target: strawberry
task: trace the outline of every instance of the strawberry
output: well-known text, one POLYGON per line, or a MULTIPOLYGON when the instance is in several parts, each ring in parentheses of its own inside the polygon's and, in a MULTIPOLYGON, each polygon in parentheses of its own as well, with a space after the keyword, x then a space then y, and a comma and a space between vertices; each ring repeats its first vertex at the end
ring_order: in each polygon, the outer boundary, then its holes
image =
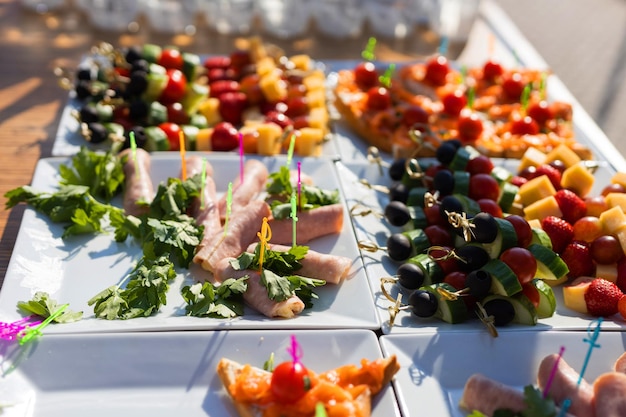
POLYGON ((537 167, 535 171, 532 175, 533 178, 545 175, 547 176, 556 190, 559 190, 561 187, 561 182, 562 174, 557 168, 547 164, 542 164, 537 167))
POLYGON ((574 240, 567 245, 561 254, 561 257, 568 267, 569 271, 568 276, 574 278, 581 276, 593 276, 595 271, 595 264, 592 257, 589 243, 582 241, 574 240))
POLYGON ((591 282, 584 295, 585 302, 589 313, 594 316, 601 317, 606 317, 614 315, 618 312, 618 304, 620 299, 624 294, 615 284, 602 278, 596 278, 591 282))
POLYGON ((555 216, 548 216, 541 221, 542 228, 549 236, 552 242, 553 250, 558 253, 561 253, 574 237, 574 231, 572 225, 565 220, 555 216))
POLYGON ((557 192, 554 196, 563 215, 563 219, 564 219, 573 225, 579 219, 586 215, 586 205, 585 201, 572 191, 567 189, 562 189, 557 191, 557 192))
POLYGON ((616 284, 623 292, 626 291, 626 258, 623 258, 617 262, 617 275, 616 284))

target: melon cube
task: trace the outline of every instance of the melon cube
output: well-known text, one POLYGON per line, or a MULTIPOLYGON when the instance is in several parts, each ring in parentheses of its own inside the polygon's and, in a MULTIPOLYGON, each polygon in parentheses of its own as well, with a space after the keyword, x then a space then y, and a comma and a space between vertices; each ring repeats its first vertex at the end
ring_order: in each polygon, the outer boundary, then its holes
POLYGON ((570 309, 583 314, 587 314, 588 310, 585 302, 584 295, 590 284, 595 279, 591 277, 579 277, 570 284, 563 287, 563 298, 565 306, 570 309))
POLYGON ((603 230, 605 234, 613 234, 626 225, 626 215, 620 206, 615 206, 599 214, 599 219, 603 230))
POLYGON ((616 282, 617 278, 617 263, 611 264, 596 264, 596 277, 605 279, 612 282, 616 282))
POLYGON ((625 254, 626 254, 626 226, 625 226, 615 232, 614 234, 620 243, 622 249, 625 254))
POLYGON ((283 133, 281 127, 274 123, 262 123, 257 126, 258 137, 257 150, 260 155, 275 155, 281 152, 281 144, 280 139, 283 133))
POLYGON ((549 163, 558 160, 562 161, 565 167, 568 168, 574 165, 580 163, 581 159, 577 153, 568 146, 564 144, 561 144, 555 148, 548 153, 545 158, 545 163, 549 163))
POLYGON ((520 161, 520 164, 518 168, 518 173, 529 167, 536 167, 545 163, 546 159, 546 154, 542 151, 538 149, 533 147, 529 147, 525 152, 520 161))
POLYGON ((626 172, 616 172, 611 179, 611 183, 617 184, 621 185, 626 188, 626 172))
POLYGON ((626 213, 626 194, 624 193, 610 193, 605 196, 605 200, 608 205, 609 208, 617 206, 621 207, 624 212, 626 213))
POLYGON ((218 98, 210 97, 201 103, 198 107, 198 112, 203 115, 206 119, 208 126, 213 126, 222 121, 222 118, 219 109, 220 102, 218 98))
POLYGON ((542 175, 528 181, 521 186, 518 193, 521 202, 523 206, 527 206, 546 197, 553 196, 557 192, 549 179, 546 175, 542 175))
POLYGON ((301 156, 319 156, 321 152, 321 146, 324 140, 324 130, 317 128, 305 127, 300 129, 300 135, 296 137, 295 149, 296 153, 301 156))
POLYGON ((306 54, 297 54, 299 55, 295 55, 291 56, 290 61, 294 64, 295 68, 299 70, 306 71, 310 70, 312 65, 310 56, 306 54))
POLYGON ((582 198, 589 194, 594 184, 594 176, 582 163, 578 163, 571 166, 564 171, 562 176, 561 183, 562 187, 573 191, 582 198))
POLYGON ((554 196, 548 196, 531 204, 527 206, 523 209, 524 215, 527 221, 534 220, 541 220, 546 217, 551 216, 562 217, 563 214, 559 207, 558 203, 554 196))

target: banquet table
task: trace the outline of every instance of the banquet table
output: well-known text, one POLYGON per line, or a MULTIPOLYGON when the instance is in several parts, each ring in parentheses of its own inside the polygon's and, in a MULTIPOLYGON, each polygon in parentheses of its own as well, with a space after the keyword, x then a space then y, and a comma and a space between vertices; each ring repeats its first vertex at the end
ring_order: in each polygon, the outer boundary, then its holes
MULTIPOLYGON (((0 65, 0 142, 4 148, 0 155, 3 178, 0 184, 0 205, 4 208, 6 191, 31 183, 38 160, 54 155, 57 133, 69 93, 59 85, 55 68, 75 68, 93 44, 104 41, 117 46, 150 43, 172 45, 200 54, 229 53, 244 37, 222 35, 208 31, 191 35, 174 35, 145 30, 134 32, 103 31, 90 26, 84 14, 72 9, 64 9, 42 14, 20 8, 18 1, 0 0, 0 50, 4 53, 0 65)), ((466 378, 467 359, 453 354, 451 370, 442 371, 439 360, 449 346, 467 343, 468 337, 474 342, 466 355, 490 363, 486 370, 497 373, 506 366, 528 378, 529 369, 522 370, 525 360, 536 361, 539 356, 550 353, 555 345, 567 343, 576 357, 584 357, 583 344, 576 341, 582 330, 581 325, 565 336, 550 332, 503 332, 498 342, 502 350, 515 349, 530 340, 538 346, 537 351, 524 350, 517 364, 511 364, 507 355, 488 357, 495 344, 485 330, 470 329, 465 332, 416 332, 387 336, 385 330, 368 324, 354 329, 335 323, 339 329, 295 330, 303 344, 312 350, 325 348, 319 340, 328 340, 330 345, 353 344, 358 347, 348 354, 342 353, 340 359, 358 362, 362 356, 376 355, 382 345, 383 352, 399 354, 404 367, 407 362, 424 364, 431 371, 434 381, 423 375, 422 395, 433 395, 439 404, 430 409, 424 404, 423 415, 439 415, 441 404, 457 400, 462 387, 451 390, 451 399, 441 399, 433 383, 456 378, 455 384, 466 378), (414 348, 422 349, 422 355, 411 355, 414 348)), ((76 370, 83 366, 92 374, 104 373, 106 379, 66 382, 96 388, 123 381, 127 388, 147 383, 126 369, 126 362, 119 366, 117 380, 106 368, 106 349, 115 349, 121 361, 138 356, 137 351, 147 352, 135 365, 140 371, 183 349, 191 359, 200 356, 202 365, 211 362, 214 357, 229 354, 228 344, 251 345, 259 338, 267 343, 247 353, 256 359, 264 358, 273 347, 271 342, 284 340, 285 325, 268 333, 224 332, 180 332, 174 339, 165 332, 144 332, 136 336, 116 332, 104 322, 105 331, 89 335, 82 339, 50 337, 49 351, 59 354, 59 363, 39 358, 24 363, 24 372, 43 375, 40 389, 44 391, 55 383, 47 376, 59 374, 77 358, 76 370), (85 349, 92 353, 92 357, 84 358, 85 349)), ((519 65, 548 70, 547 65, 507 16, 492 0, 482 0, 478 16, 466 42, 450 42, 447 55, 466 65, 480 64, 492 55, 506 65, 519 65)), ((262 40, 280 46, 288 55, 305 53, 327 64, 329 68, 344 66, 361 58, 361 52, 369 37, 366 30, 359 36, 339 41, 312 32, 290 39, 265 36, 262 40)), ((626 171, 626 161, 569 92, 556 74, 551 74, 547 94, 573 104, 576 134, 613 171, 626 171)), ((378 38, 377 59, 386 62, 407 62, 422 59, 435 53, 440 45, 440 38, 428 27, 416 27, 414 33, 402 39, 378 38)), ((166 362, 156 378, 171 375, 173 385, 185 387, 187 372, 194 374, 185 393, 190 403, 212 404, 219 401, 214 391, 220 389, 211 378, 209 394, 194 387, 194 382, 206 380, 206 370, 194 369, 195 363, 166 362)), ((25 210, 24 204, 8 210, 0 210, 0 285, 4 282, 25 210)), ((402 390, 421 376, 405 373, 398 377, 396 394, 403 405, 403 412, 423 406, 402 390)), ((608 356, 619 354, 626 336, 617 330, 605 336, 608 344, 604 350, 608 356)), ((378 415, 399 415, 391 389, 378 402, 378 415)), ((364 154, 340 154, 337 159, 347 167, 354 162, 368 162, 364 154)), ((83 400, 85 404, 99 399, 87 389, 83 400)), ((146 403, 157 400, 146 391, 141 400, 146 403)), ((157 394, 164 386, 150 384, 157 394)), ((592 363, 592 372, 597 373, 597 363, 592 363)), ((350 149, 363 150, 363 143, 350 149)), ((330 359, 322 365, 336 365, 330 359)), ((611 330, 624 328, 617 323, 611 330)), ((130 405, 134 399, 123 397, 130 405)), ((245 359, 245 350, 238 354, 245 359)))

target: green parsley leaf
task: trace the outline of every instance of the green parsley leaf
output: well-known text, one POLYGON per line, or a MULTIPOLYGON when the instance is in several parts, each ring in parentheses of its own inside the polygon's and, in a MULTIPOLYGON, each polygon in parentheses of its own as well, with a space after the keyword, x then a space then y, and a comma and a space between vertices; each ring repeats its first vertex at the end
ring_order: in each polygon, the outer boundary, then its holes
POLYGON ((291 176, 289 168, 283 165, 279 170, 270 174, 268 178, 268 182, 266 188, 267 193, 278 198, 282 197, 284 199, 290 198, 293 191, 293 189, 290 176, 291 176))
MULTIPOLYGON (((308 246, 294 246, 285 252, 266 249, 264 255, 263 268, 271 271, 279 275, 287 275, 292 274, 302 267, 300 260, 304 258, 308 252, 308 246)), ((244 252, 235 260, 231 261, 231 266, 237 270, 252 269, 256 270, 261 269, 259 263, 261 245, 257 245, 254 254, 244 252)))
POLYGON ((199 174, 182 181, 180 178, 169 178, 166 184, 159 184, 155 196, 150 205, 149 217, 161 219, 176 219, 180 216, 186 214, 191 205, 196 197, 200 196, 201 188, 201 175, 199 174))
MULTIPOLYGON (((25 302, 20 300, 17 304, 19 309, 29 314, 34 314, 45 319, 53 314, 61 307, 56 300, 50 298, 49 294, 45 292, 36 292, 31 300, 25 302)), ((83 313, 81 312, 75 312, 66 308, 63 312, 54 319, 53 322, 60 323, 65 323, 74 322, 82 319, 83 313)))
POLYGON ((318 297, 313 292, 311 287, 324 286, 326 281, 304 277, 296 275, 282 276, 264 268, 261 274, 261 282, 267 289, 269 298, 278 302, 283 301, 295 294, 304 302, 306 307, 312 307, 311 300, 318 297))
POLYGON ((195 253, 195 249, 200 242, 202 237, 202 229, 196 226, 194 221, 186 215, 180 215, 178 220, 162 220, 154 218, 147 218, 145 225, 147 232, 143 239, 143 244, 144 256, 154 259, 160 256, 170 254, 176 261, 177 265, 187 268, 191 262, 195 253))
POLYGON ((244 310, 242 294, 247 290, 247 277, 243 277, 238 279, 227 279, 220 285, 216 287, 210 282, 199 283, 189 286, 184 286, 181 292, 183 299, 187 302, 186 311, 188 316, 220 318, 231 318, 243 315, 244 310))
POLYGON ((115 285, 102 291, 88 301, 88 305, 94 305, 94 312, 96 317, 109 320, 119 319, 124 311, 128 309, 128 305, 123 296, 123 291, 119 286, 115 285))
POLYGON ((117 193, 121 191, 125 178, 122 164, 119 158, 111 152, 101 153, 89 151, 86 147, 82 146, 79 151, 72 159, 72 166, 60 165, 59 170, 62 178, 61 185, 83 185, 89 187, 91 195, 108 203, 117 193))
POLYGON ((557 414, 557 410, 554 401, 550 398, 544 398, 542 391, 532 385, 524 386, 524 400, 527 405, 527 409, 522 412, 523 417, 555 417, 557 414))

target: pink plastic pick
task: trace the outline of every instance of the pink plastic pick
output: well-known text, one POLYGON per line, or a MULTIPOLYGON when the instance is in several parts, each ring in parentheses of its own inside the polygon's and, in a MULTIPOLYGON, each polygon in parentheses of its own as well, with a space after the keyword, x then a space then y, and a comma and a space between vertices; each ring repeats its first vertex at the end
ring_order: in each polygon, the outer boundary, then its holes
POLYGON ((0 322, 0 338, 2 339, 11 341, 17 339, 19 335, 29 328, 40 324, 42 320, 37 320, 38 316, 32 315, 10 323, 4 322, 0 322))
POLYGON ((566 347, 562 346, 561 347, 559 351, 558 357, 553 366, 548 379, 544 388, 543 394, 543 398, 546 398, 551 385, 555 375, 558 368, 558 364, 564 352, 565 348, 566 347))
POLYGON ((244 150, 243 137, 242 133, 239 133, 239 147, 240 167, 240 183, 241 185, 244 181, 244 150))
POLYGON ((287 351, 291 356, 294 363, 299 363, 301 358, 303 357, 303 354, 301 346, 297 341, 295 335, 291 335, 291 343, 289 347, 288 346, 287 351))
POLYGON ((291 212, 290 216, 292 219, 292 246, 296 246, 297 244, 296 233, 298 217, 297 216, 297 209, 296 194, 292 192, 291 201, 290 199, 291 207, 291 212))
POLYGON ((297 189, 298 205, 301 209, 301 163, 302 162, 298 161, 297 166, 297 189))

